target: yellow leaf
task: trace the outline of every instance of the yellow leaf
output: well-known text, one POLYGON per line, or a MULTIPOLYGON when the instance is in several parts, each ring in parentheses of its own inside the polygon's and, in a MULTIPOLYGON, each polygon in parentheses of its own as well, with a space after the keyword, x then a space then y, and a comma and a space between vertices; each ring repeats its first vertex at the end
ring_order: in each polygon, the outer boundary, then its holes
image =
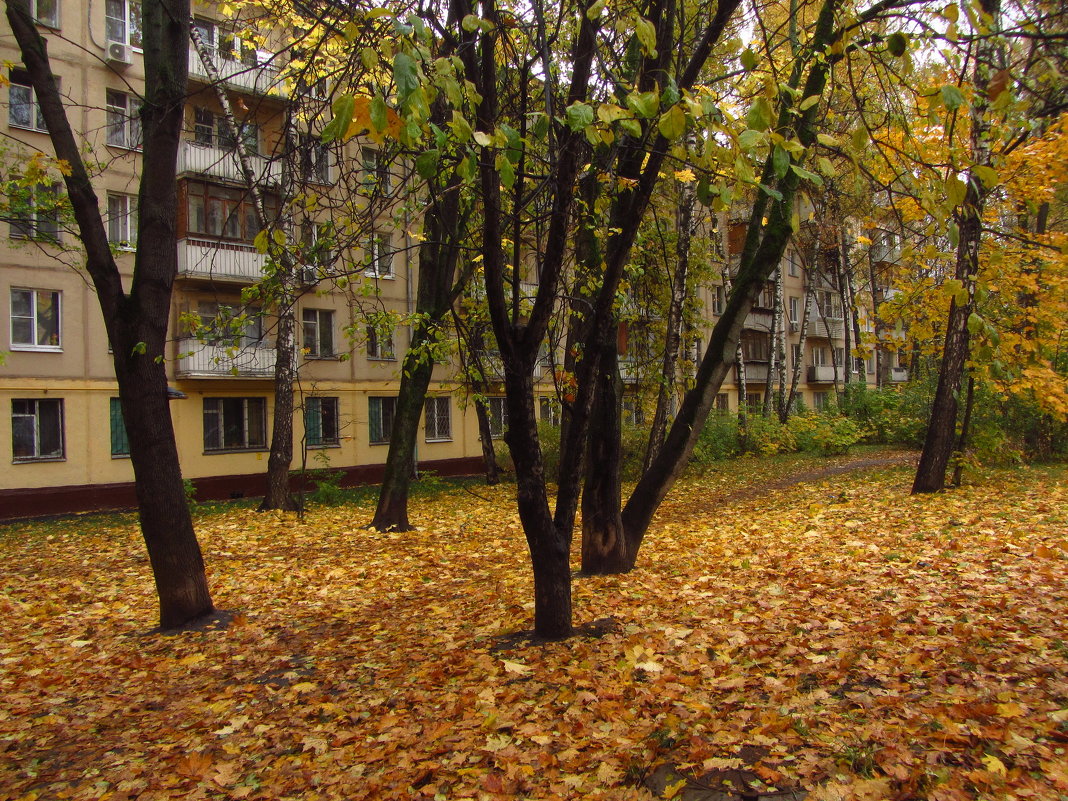
POLYGON ((185 666, 192 665, 204 661, 205 657, 204 653, 197 653, 186 657, 179 661, 179 664, 185 666))
POLYGON ((996 707, 998 715, 1003 718, 1014 718, 1023 716, 1026 710, 1020 705, 1016 703, 998 703, 996 707))
POLYGON ((1005 765, 995 756, 991 755, 987 755, 983 757, 982 761, 988 770, 1002 777, 1006 776, 1007 770, 1005 765))
POLYGON ((665 786, 663 793, 661 797, 665 799, 671 799, 676 797, 686 785, 687 781, 684 777, 676 782, 665 786))
POLYGON ((505 660, 501 660, 505 668, 506 672, 522 675, 530 672, 531 668, 528 666, 521 663, 505 660))

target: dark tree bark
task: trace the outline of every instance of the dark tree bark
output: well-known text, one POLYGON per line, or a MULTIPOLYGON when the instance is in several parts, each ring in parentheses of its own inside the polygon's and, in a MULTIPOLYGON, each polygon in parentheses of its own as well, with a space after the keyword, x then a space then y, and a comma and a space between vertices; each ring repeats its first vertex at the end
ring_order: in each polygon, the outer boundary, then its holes
POLYGON ((26 0, 8 0, 7 17, 23 57, 57 157, 68 162, 71 171, 64 180, 86 256, 86 267, 95 287, 114 356, 114 364, 134 472, 141 524, 160 603, 160 627, 174 628, 213 611, 201 554, 186 501, 168 404, 165 347, 172 286, 177 273, 177 209, 176 168, 186 90, 190 9, 188 0, 149 0, 143 4, 143 39, 145 70, 145 102, 141 112, 143 134, 142 175, 139 191, 138 247, 130 293, 124 293, 120 274, 110 250, 98 202, 49 64, 46 43, 37 31, 26 0))
POLYGON ((500 468, 496 460, 496 456, 493 444, 493 438, 489 412, 486 401, 481 397, 475 399, 475 409, 485 470, 486 485, 493 486, 500 483, 500 468))
MULTIPOLYGON (((969 350, 968 320, 973 310, 974 281, 979 269, 979 250, 982 232, 982 213, 989 191, 974 172, 969 176, 964 200, 958 215, 959 238, 956 257, 955 276, 967 298, 959 304, 955 296, 951 301, 938 382, 924 444, 912 489, 913 494, 940 491, 945 487, 945 474, 954 446, 958 407, 957 398, 969 350)), ((990 166, 991 161, 990 124, 987 114, 989 103, 987 92, 993 68, 997 45, 993 38, 982 37, 977 41, 973 83, 975 87, 970 114, 971 118, 970 148, 973 164, 990 166)), ((1000 0, 980 0, 981 9, 992 18, 996 28, 1000 12, 1000 0)))
POLYGON ((974 401, 975 376, 969 376, 967 388, 964 413, 956 449, 956 457, 952 480, 953 487, 959 487, 962 480, 964 463, 963 458, 969 443, 969 438, 974 401))

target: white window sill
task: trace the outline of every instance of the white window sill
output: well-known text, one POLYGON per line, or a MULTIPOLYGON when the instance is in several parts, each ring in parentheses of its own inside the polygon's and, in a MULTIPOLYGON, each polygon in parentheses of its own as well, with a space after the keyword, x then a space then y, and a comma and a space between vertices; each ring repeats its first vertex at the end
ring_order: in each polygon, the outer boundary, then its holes
POLYGON ((367 270, 364 274, 365 277, 381 280, 387 280, 391 281, 396 280, 396 275, 393 273, 382 273, 372 270, 367 270))
POLYGON ((66 462, 66 456, 42 456, 40 457, 30 457, 14 458, 12 461, 13 464, 28 464, 46 462, 66 462))
POLYGON ((46 128, 38 128, 34 126, 25 126, 9 121, 9 127, 15 129, 39 133, 47 135, 48 132, 46 128))
POLYGON ((204 455, 221 455, 247 453, 260 453, 269 452, 269 448, 265 447, 256 446, 245 448, 229 448, 207 449, 203 451, 204 455))
POLYGON ((39 352, 62 353, 63 351, 62 346, 40 346, 25 344, 12 344, 10 348, 11 351, 26 352, 39 352))
POLYGON ((442 443, 447 443, 453 441, 452 437, 434 438, 426 438, 425 442, 429 444, 442 443))
POLYGON ((373 362, 385 362, 394 363, 397 361, 396 357, 380 357, 368 355, 367 360, 373 362))

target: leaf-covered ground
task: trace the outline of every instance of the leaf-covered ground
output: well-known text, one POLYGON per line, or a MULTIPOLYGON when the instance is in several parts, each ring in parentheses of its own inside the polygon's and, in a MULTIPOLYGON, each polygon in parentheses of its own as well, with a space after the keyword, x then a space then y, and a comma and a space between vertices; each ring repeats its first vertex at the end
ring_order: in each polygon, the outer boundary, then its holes
POLYGON ((198 524, 216 604, 239 613, 225 630, 146 636, 155 612, 147 561, 129 517, 91 518, 0 528, 3 585, 0 600, 0 798, 606 798, 699 797, 697 788, 728 777, 763 780, 757 791, 814 799, 1068 799, 1068 472, 1062 467, 988 473, 943 496, 911 498, 908 467, 835 475, 750 497, 732 490, 742 474, 755 487, 775 481, 780 462, 738 461, 679 484, 658 518, 632 575, 575 580, 576 621, 603 620, 601 634, 545 645, 507 636, 529 627, 531 584, 511 487, 458 489, 412 504, 418 532, 401 535, 364 532, 370 506, 314 510, 303 520, 240 509, 202 516, 198 524))

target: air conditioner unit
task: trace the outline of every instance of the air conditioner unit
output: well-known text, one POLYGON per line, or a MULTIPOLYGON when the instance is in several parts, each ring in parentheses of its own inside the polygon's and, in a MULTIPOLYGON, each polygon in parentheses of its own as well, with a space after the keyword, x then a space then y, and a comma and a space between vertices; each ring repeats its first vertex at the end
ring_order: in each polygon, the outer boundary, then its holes
POLYGON ((132 62, 132 51, 130 46, 122 42, 111 41, 107 43, 107 54, 106 59, 109 64, 120 65, 130 65, 132 62))

